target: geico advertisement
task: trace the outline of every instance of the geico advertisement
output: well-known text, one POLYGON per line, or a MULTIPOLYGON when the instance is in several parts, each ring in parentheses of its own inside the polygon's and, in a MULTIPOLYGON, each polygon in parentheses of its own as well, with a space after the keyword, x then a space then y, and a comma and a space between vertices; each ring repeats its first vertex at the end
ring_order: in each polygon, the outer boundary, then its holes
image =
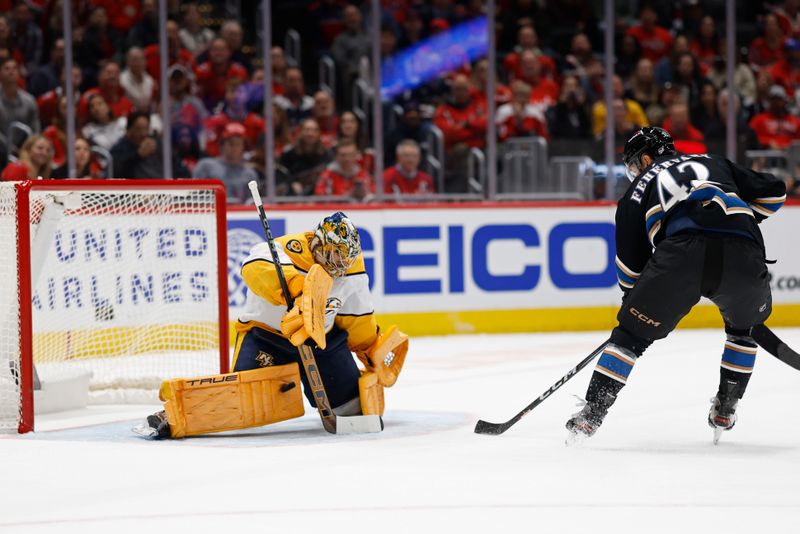
MULTIPOLYGON (((347 213, 359 230, 376 309, 384 313, 460 310, 505 309, 616 305, 620 297, 614 266, 615 244, 612 205, 580 208, 535 208, 355 209, 347 213)), ((260 222, 253 211, 234 211, 228 215, 229 282, 230 300, 233 317, 244 302, 246 289, 237 271, 251 247, 264 239, 260 222)), ((310 231, 329 211, 309 211, 268 211, 273 235, 310 231)))
POLYGON ((214 320, 217 315, 216 235, 215 220, 207 215, 193 214, 160 215, 156 218, 145 215, 101 216, 88 215, 64 218, 51 238, 51 243, 39 280, 33 281, 34 331, 41 332, 94 324, 100 327, 108 327, 214 320))
POLYGON ((790 205, 783 208, 760 225, 765 238, 767 260, 775 260, 776 263, 768 265, 770 280, 774 301, 780 303, 800 303, 800 254, 798 234, 800 230, 800 205, 790 205))

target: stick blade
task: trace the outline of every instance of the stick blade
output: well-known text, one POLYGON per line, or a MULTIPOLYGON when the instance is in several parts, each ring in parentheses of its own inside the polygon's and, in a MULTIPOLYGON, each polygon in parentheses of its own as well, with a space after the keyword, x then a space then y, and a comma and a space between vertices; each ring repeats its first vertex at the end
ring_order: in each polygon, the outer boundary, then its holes
POLYGON ((479 420, 476 425, 474 431, 476 434, 493 435, 499 435, 503 433, 509 427, 504 424, 492 423, 483 420, 479 420))

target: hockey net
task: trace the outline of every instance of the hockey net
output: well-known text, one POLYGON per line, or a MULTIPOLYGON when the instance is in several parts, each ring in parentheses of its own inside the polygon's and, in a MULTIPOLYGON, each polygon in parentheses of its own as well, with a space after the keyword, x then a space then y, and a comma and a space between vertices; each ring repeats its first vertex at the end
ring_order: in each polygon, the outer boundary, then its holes
POLYGON ((122 403, 157 399, 157 390, 164 379, 227 371, 228 352, 227 295, 227 254, 225 248, 225 203, 222 185, 215 181, 40 181, 0 184, 0 311, 3 315, 0 331, 0 431, 25 431, 33 428, 33 404, 52 404, 52 399, 45 401, 44 392, 58 390, 57 383, 87 383, 87 402, 122 403))

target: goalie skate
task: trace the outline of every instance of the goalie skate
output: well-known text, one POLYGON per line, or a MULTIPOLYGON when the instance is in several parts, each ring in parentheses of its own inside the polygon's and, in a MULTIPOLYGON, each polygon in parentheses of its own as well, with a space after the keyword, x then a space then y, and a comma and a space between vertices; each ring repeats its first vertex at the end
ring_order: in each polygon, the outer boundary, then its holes
POLYGON ((147 417, 145 421, 134 426, 131 430, 136 434, 144 438, 156 440, 170 438, 170 429, 166 418, 166 414, 163 410, 147 417))

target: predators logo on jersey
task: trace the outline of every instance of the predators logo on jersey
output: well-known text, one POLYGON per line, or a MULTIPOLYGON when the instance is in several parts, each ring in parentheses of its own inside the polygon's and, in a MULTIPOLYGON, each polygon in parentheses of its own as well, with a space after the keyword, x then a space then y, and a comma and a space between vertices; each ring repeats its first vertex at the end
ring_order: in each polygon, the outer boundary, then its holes
POLYGON ((255 358, 261 367, 270 367, 275 365, 274 360, 274 356, 260 350, 258 354, 255 358))
POLYGON ((299 240, 293 239, 286 243, 286 249, 292 252, 297 254, 301 254, 303 250, 302 245, 299 240))

